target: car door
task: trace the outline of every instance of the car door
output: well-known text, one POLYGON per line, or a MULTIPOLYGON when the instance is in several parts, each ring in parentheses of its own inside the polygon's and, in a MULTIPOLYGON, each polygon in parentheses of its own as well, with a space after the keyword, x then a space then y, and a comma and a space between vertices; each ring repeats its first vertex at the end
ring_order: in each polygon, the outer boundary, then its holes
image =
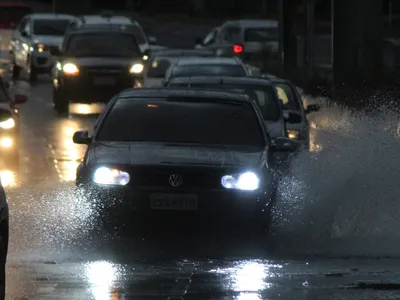
POLYGON ((27 58, 30 51, 31 43, 31 20, 30 18, 26 18, 22 24, 21 22, 21 27, 20 25, 18 36, 19 34, 18 43, 18 49, 15 54, 16 63, 20 66, 25 67, 27 62, 27 58))

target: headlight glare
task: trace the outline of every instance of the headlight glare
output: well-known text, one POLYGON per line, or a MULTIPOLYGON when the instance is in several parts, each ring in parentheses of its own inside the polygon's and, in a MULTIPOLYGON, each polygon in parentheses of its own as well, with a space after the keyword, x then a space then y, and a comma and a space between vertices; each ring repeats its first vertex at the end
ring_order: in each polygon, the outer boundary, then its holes
POLYGON ((93 175, 93 180, 96 184, 105 185, 118 185, 123 186, 127 185, 130 181, 130 175, 126 172, 111 168, 105 167, 101 167, 97 169, 96 170, 93 175))
POLYGON ((2 122, 0 122, 0 128, 5 129, 11 129, 15 127, 15 120, 12 118, 10 118, 2 122))
POLYGON ((79 70, 77 66, 75 64, 69 63, 65 63, 67 64, 63 65, 63 69, 62 67, 64 73, 68 75, 77 75, 79 74, 79 70))
POLYGON ((233 189, 249 191, 253 191, 258 189, 260 185, 260 180, 258 176, 253 172, 246 172, 241 174, 233 175, 227 175, 222 177, 221 182, 222 186, 227 189, 233 189))
POLYGON ((299 135, 299 132, 295 130, 287 130, 288 137, 291 139, 297 139, 299 135))
POLYGON ((131 67, 130 72, 131 73, 137 74, 142 72, 144 68, 145 67, 141 64, 135 64, 131 67))

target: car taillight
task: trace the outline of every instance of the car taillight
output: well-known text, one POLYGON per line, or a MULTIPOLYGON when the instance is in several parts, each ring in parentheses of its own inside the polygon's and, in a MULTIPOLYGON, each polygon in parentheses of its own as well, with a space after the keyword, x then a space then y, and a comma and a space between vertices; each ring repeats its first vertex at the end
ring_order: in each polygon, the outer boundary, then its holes
POLYGON ((233 52, 237 54, 242 53, 243 51, 243 46, 238 44, 235 44, 233 47, 233 52))

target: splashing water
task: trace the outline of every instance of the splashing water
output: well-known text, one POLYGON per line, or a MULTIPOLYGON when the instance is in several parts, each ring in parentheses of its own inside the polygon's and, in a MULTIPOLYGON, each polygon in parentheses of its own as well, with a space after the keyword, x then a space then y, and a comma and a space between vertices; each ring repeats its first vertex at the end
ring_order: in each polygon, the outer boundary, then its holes
POLYGON ((282 181, 279 188, 280 194, 275 213, 275 235, 272 239, 284 249, 289 249, 298 254, 350 255, 383 255, 398 256, 400 252, 400 221, 399 217, 400 205, 400 186, 397 181, 400 171, 400 138, 398 138, 398 118, 392 113, 382 113, 377 116, 352 116, 348 111, 334 107, 325 107, 311 119, 318 127, 312 132, 314 143, 318 144, 321 151, 314 153, 302 153, 293 163, 291 172, 282 181))

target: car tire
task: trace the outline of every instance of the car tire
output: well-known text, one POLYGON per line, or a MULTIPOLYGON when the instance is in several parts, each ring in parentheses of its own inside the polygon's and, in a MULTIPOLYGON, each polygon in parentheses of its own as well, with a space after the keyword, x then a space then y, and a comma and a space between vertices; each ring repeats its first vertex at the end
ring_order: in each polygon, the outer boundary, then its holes
POLYGON ((6 279, 6 264, 8 248, 8 223, 6 220, 0 227, 0 232, 1 236, 0 237, 0 300, 4 300, 5 299, 6 279))
POLYGON ((69 101, 61 94, 62 93, 54 88, 53 89, 53 101, 54 107, 57 112, 60 116, 69 114, 69 101))
POLYGON ((20 76, 21 68, 17 65, 14 63, 12 64, 11 75, 13 81, 14 81, 18 80, 20 76))

